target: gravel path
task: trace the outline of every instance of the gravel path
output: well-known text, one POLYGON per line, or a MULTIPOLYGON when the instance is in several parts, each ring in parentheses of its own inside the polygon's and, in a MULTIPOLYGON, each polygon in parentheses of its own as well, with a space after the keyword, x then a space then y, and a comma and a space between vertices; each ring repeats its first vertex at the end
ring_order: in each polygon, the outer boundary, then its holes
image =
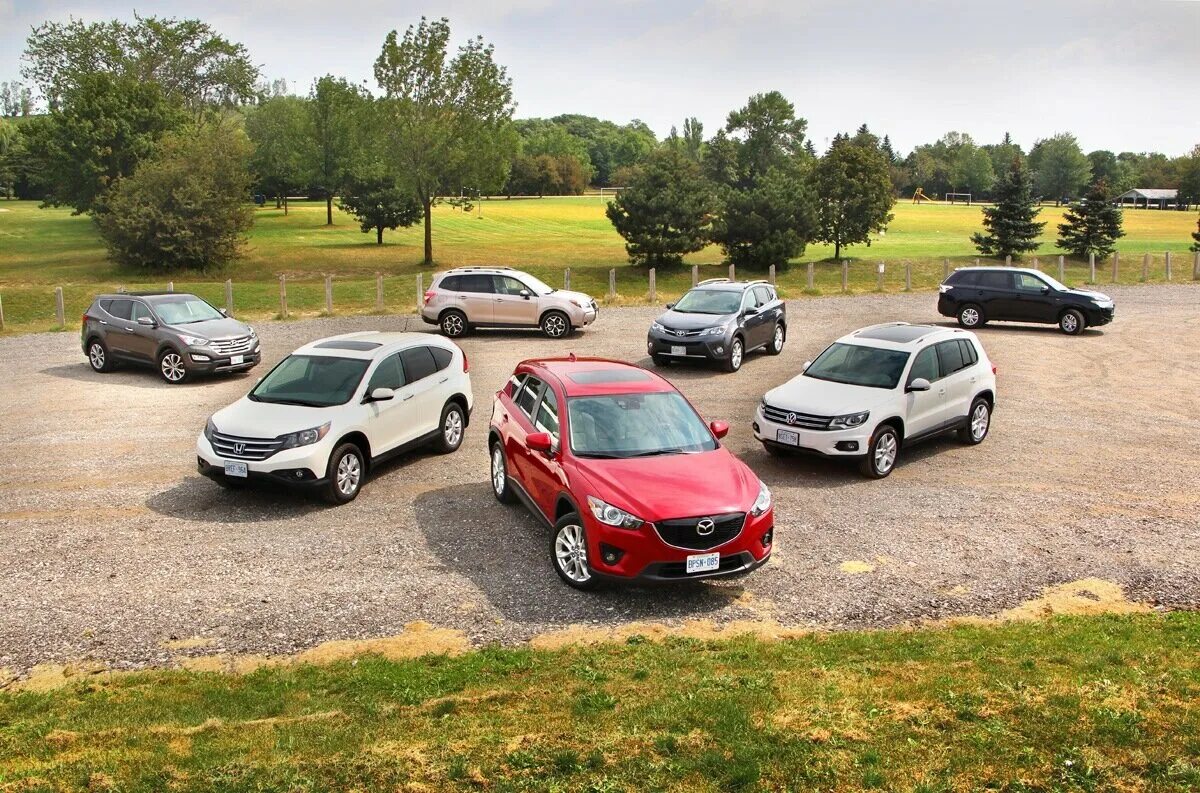
MULTIPOLYGON (((354 504, 336 510, 282 491, 226 492, 194 472, 193 441, 209 413, 241 396, 258 374, 168 387, 147 371, 92 374, 72 333, 29 335, 0 341, 0 668, 89 659, 123 667, 170 663, 181 651, 172 639, 203 636, 208 643, 189 652, 292 652, 332 639, 395 635, 414 619, 464 631, 473 642, 515 642, 570 624, 609 626, 632 620, 767 619, 791 626, 857 627, 890 625, 918 618, 997 612, 1036 595, 1048 585, 1094 576, 1122 584, 1130 598, 1175 607, 1200 605, 1200 397, 1200 288, 1182 285, 1116 289, 1117 323, 1075 339, 1043 327, 989 326, 980 335, 999 372, 1000 399, 990 439, 976 449, 941 440, 913 449, 889 479, 870 483, 849 467, 809 458, 774 459, 756 445, 748 425, 761 393, 787 379, 837 335, 879 320, 937 321, 930 293, 807 300, 790 304, 791 329, 783 356, 752 355, 738 375, 675 366, 668 373, 707 418, 725 418, 733 427, 726 443, 770 484, 776 500, 778 546, 771 565, 734 582, 576 593, 559 582, 548 564, 548 532, 520 508, 500 506, 488 493, 485 439, 491 396, 522 357, 575 351, 644 362, 644 329, 657 311, 648 308, 606 309, 595 327, 557 343, 525 332, 486 332, 466 338, 478 409, 462 450, 451 458, 414 452, 382 468, 354 504)), ((425 329, 414 317, 365 317, 262 324, 268 366, 308 339, 359 329, 425 329)))

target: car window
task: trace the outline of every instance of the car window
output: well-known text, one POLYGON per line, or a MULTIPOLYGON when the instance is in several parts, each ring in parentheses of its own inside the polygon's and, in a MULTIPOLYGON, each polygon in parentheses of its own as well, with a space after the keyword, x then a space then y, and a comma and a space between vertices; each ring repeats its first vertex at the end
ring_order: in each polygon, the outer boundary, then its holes
POLYGON ((978 285, 984 288, 1005 290, 1012 289, 1012 274, 1007 272, 995 271, 979 271, 977 274, 977 281, 978 285))
POLYGON ((1048 286, 1043 280, 1033 275, 1025 273, 1015 273, 1016 284, 1016 288, 1021 291, 1028 292, 1035 292, 1040 293, 1042 289, 1048 286))
POLYGON ((687 401, 678 392, 657 392, 569 398, 567 402, 570 446, 576 455, 598 457, 628 457, 692 453, 714 450, 717 444, 707 426, 687 401))
POLYGON ((938 359, 935 347, 931 346, 920 351, 915 358, 907 381, 910 385, 915 379, 923 378, 932 383, 940 378, 938 359))
POLYGON ((462 280, 460 276, 445 276, 438 284, 438 288, 448 291, 460 291, 461 287, 460 284, 462 280))
POLYGON ((541 381, 535 377, 530 376, 526 380, 522 388, 515 396, 514 401, 520 409, 528 416, 532 417, 534 407, 537 401, 542 385, 541 381))
POLYGON ((496 294, 519 296, 522 291, 529 291, 523 283, 512 277, 500 275, 492 276, 496 294))
POLYGON ((971 286, 980 284, 980 271, 972 270, 964 270, 952 273, 945 283, 958 286, 971 286))
POLYGON ((414 383, 435 373, 436 369, 434 360, 429 348, 425 346, 421 346, 402 350, 399 354, 405 377, 406 384, 414 383))
POLYGON ((153 317, 148 306, 138 301, 132 301, 132 308, 131 317, 132 321, 137 322, 143 317, 153 319, 153 317))
POLYGON ((939 361, 940 369, 944 377, 945 376, 961 370, 964 366, 961 349, 956 340, 946 342, 942 342, 936 345, 939 361))
POLYGON ((111 305, 108 311, 111 315, 117 318, 127 320, 131 319, 132 307, 132 301, 127 299, 116 299, 111 301, 111 305))
POLYGON ((774 300, 774 296, 769 288, 764 286, 755 287, 754 291, 757 303, 760 306, 764 305, 774 300))
POLYGON ((215 308, 199 298, 192 296, 181 296, 172 298, 156 299, 155 304, 155 310, 163 322, 168 325, 182 325, 211 320, 219 320, 224 316, 215 308))
POLYGON ((978 362, 978 356, 974 346, 971 342, 966 339, 959 339, 958 344, 960 345, 964 366, 971 366, 978 362))
POLYGON ((557 442, 559 435, 559 425, 557 400, 552 389, 546 388, 541 402, 538 407, 537 414, 534 424, 537 430, 551 434, 557 442))
POLYGON ((101 309, 110 314, 113 301, 111 299, 99 300, 98 304, 101 309))
POLYGON ((474 293, 480 293, 489 294, 494 293, 494 288, 492 276, 483 274, 461 275, 461 284, 458 288, 459 291, 474 293))
POLYGON ((741 305, 741 309, 744 311, 748 308, 754 307, 757 305, 752 288, 744 293, 741 305))
POLYGON ((528 379, 529 375, 526 373, 519 373, 514 375, 510 379, 510 386, 508 393, 515 399, 525 381, 528 379))
POLYGON ((363 359, 328 356, 292 355, 282 361, 255 386, 248 398, 252 401, 318 407, 327 407, 346 403, 355 392, 367 368, 369 361, 363 359))
POLYGON ((835 342, 820 355, 802 374, 807 377, 854 385, 891 389, 897 386, 909 359, 908 352, 835 342))
POLYGON ((368 394, 376 388, 387 388, 395 390, 402 388, 405 383, 403 371, 398 353, 388 356, 379 363, 370 380, 367 391, 368 394))
POLYGON ((699 288, 687 292, 675 305, 673 310, 677 312, 719 315, 733 314, 738 311, 738 307, 741 303, 741 296, 735 291, 724 289, 713 289, 699 288))
POLYGON ((447 368, 450 364, 453 358, 453 352, 440 347, 431 347, 430 349, 434 359, 437 371, 441 371, 447 368))

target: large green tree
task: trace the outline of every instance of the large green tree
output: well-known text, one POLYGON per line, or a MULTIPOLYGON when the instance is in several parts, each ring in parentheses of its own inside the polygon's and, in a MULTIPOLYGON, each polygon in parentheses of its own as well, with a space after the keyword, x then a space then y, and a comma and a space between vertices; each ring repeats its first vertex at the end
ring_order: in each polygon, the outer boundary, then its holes
POLYGON ((448 57, 450 30, 448 20, 427 21, 424 17, 418 25, 410 26, 401 38, 395 30, 388 34, 375 65, 375 77, 383 93, 381 109, 387 122, 383 126, 385 161, 394 176, 409 189, 422 207, 424 220, 424 260, 427 267, 433 265, 432 208, 441 195, 455 194, 464 187, 495 181, 496 174, 507 166, 516 152, 516 136, 506 136, 514 110, 511 82, 504 67, 494 61, 493 47, 478 37, 467 40, 452 57, 448 57), (511 141, 511 150, 497 144, 499 140, 511 141))
POLYGON ((1074 136, 1068 133, 1061 133, 1051 137, 1037 141, 1029 153, 1029 167, 1034 173, 1035 190, 1044 198, 1053 197, 1057 207, 1063 198, 1077 197, 1089 182, 1091 174, 1091 164, 1080 148, 1074 136))
POLYGON ((633 179, 606 209, 606 214, 619 234, 626 240, 626 250, 632 264, 655 267, 680 265, 686 254, 702 250, 708 243, 707 231, 715 210, 715 201, 711 185, 702 175, 698 164, 681 151, 670 147, 665 147, 653 154, 634 171, 633 179))
POLYGON ((889 173, 889 164, 876 143, 857 136, 853 139, 839 138, 818 162, 814 172, 814 183, 817 201, 817 224, 813 240, 834 245, 834 258, 839 259, 844 246, 861 243, 870 246, 871 234, 883 230, 892 219, 891 210, 895 200, 889 173))
POLYGON ((312 153, 314 160, 310 171, 316 185, 326 196, 327 225, 333 225, 333 200, 335 195, 344 188, 369 149, 371 132, 370 118, 371 108, 369 95, 361 88, 342 78, 326 75, 314 83, 306 106, 310 117, 310 128, 313 136, 312 153))
POLYGON ((417 202, 408 186, 399 184, 393 176, 381 170, 369 175, 352 177, 346 186, 340 200, 340 208, 356 218, 363 233, 376 232, 376 243, 382 246, 384 230, 412 226, 422 219, 422 206, 417 202))
POLYGON ((0 197, 10 198, 14 195, 17 178, 17 162, 19 153, 23 148, 22 136, 16 124, 0 117, 0 197))
POLYGON ((1064 212, 1064 222, 1059 225, 1058 247, 1080 258, 1084 258, 1093 253, 1099 258, 1108 257, 1115 249, 1116 240, 1123 236, 1121 210, 1114 205, 1106 183, 1101 181, 1093 184, 1085 197, 1064 212))
POLYGON ((1032 195, 1032 182, 1029 172, 1018 158, 1014 158, 1007 173, 995 183, 995 205, 983 207, 983 224, 985 233, 975 233, 971 239, 979 251, 985 255, 1002 257, 1011 255, 1016 256, 1038 249, 1038 239, 1045 224, 1036 220, 1040 211, 1032 195))
POLYGON ((317 143, 311 116, 306 101, 296 96, 281 96, 268 99, 257 106, 247 110, 245 120, 246 132, 254 146, 251 167, 257 177, 259 188, 276 197, 276 206, 288 211, 288 193, 296 189, 306 187, 316 176, 315 167, 318 163, 317 143))
POLYGON ((139 164, 135 172, 118 180, 106 197, 103 208, 95 214, 97 225, 112 258, 121 264, 151 270, 196 270, 223 266, 236 257, 254 218, 246 197, 251 185, 247 163, 251 146, 243 131, 230 121, 211 121, 166 135, 154 155, 139 164))

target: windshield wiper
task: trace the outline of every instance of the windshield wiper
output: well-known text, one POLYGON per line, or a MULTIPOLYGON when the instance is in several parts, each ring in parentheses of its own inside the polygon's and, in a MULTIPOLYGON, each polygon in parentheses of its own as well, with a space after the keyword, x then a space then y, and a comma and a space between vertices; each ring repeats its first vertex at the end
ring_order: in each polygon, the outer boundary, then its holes
POLYGON ((671 454, 681 454, 685 452, 682 448, 666 448, 660 449, 643 451, 630 455, 632 457, 644 457, 671 454))
POLYGON ((258 396, 255 401, 277 404, 321 408, 326 407, 329 405, 302 400, 276 399, 266 399, 258 396))
POLYGON ((623 459, 627 456, 605 452, 594 451, 592 452, 576 452, 576 457, 606 459, 623 459))

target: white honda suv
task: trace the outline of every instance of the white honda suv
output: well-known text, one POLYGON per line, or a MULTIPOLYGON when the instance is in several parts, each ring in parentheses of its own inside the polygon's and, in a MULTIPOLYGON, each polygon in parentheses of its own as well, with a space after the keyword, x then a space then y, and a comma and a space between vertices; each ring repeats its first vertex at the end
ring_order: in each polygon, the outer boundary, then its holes
POLYGON ((370 467, 382 460, 428 442, 447 454, 460 447, 474 402, 465 354, 451 341, 426 333, 388 333, 371 331, 334 336, 305 345, 276 365, 246 396, 211 416, 197 441, 198 472, 234 489, 255 478, 320 490, 331 503, 339 504, 354 500, 370 467))
POLYGON ((864 475, 881 479, 892 472, 902 448, 924 439, 955 431, 966 444, 980 444, 988 434, 996 391, 996 372, 976 336, 969 331, 897 322, 866 327, 837 340, 792 380, 764 394, 752 427, 755 435, 772 454, 795 451, 857 460, 864 475))

